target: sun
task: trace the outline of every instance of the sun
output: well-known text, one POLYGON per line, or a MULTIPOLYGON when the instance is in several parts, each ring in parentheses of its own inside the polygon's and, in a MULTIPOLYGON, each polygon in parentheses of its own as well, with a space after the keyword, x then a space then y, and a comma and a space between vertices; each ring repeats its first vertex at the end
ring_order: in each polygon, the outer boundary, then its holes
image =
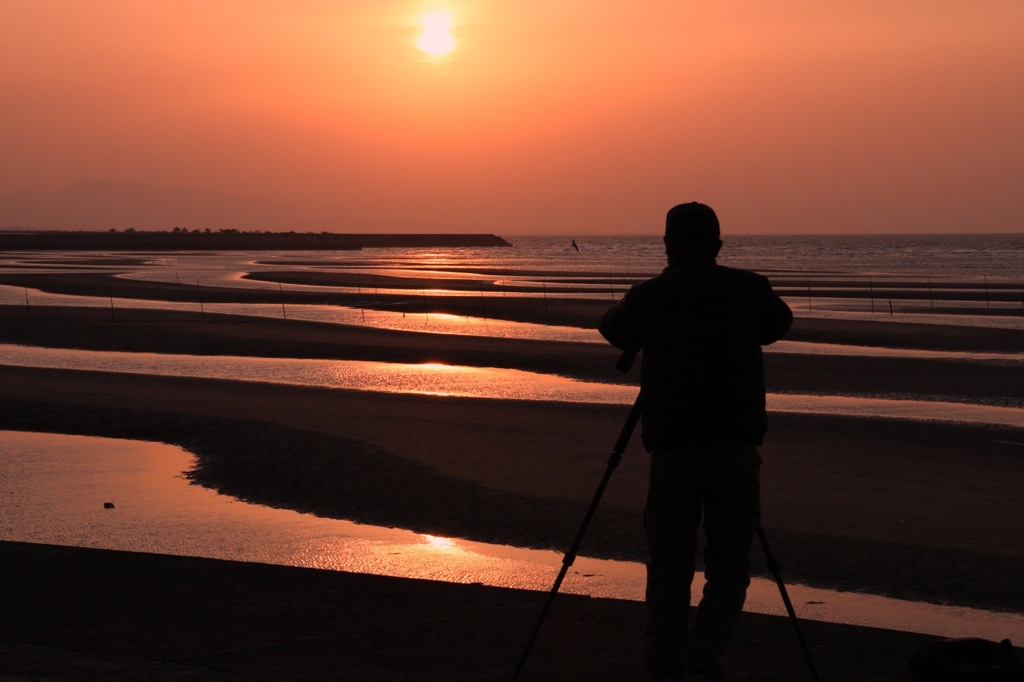
POLYGON ((419 20, 423 30, 416 42, 416 46, 428 54, 437 58, 451 52, 457 43, 451 33, 451 29, 453 21, 451 16, 447 11, 437 10, 422 15, 419 20))

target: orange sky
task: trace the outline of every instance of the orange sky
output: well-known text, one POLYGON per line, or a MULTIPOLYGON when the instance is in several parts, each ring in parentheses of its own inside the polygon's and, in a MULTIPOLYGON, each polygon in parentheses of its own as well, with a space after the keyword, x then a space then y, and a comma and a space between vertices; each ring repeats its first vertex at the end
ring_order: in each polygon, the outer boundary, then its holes
POLYGON ((318 229, 365 231, 480 231, 504 233, 657 233, 666 209, 679 201, 703 200, 716 208, 728 233, 927 232, 1024 232, 1024 4, 1018 0, 700 2, 599 0, 548 0, 419 2, 276 0, 0 0, 0 195, 22 188, 53 191, 87 178, 132 181, 274 199, 310 210, 318 229), (444 60, 431 59, 415 46, 420 14, 440 7, 452 13, 457 48, 444 60))

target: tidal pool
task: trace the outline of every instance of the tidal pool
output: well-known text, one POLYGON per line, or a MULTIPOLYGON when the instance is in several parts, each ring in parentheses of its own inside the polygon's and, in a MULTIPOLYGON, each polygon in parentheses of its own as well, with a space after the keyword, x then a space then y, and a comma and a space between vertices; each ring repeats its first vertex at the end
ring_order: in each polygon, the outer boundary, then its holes
MULTIPOLYGON (((560 567, 561 554, 420 534, 411 531, 369 526, 250 504, 189 483, 182 474, 194 466, 194 457, 179 448, 159 443, 43 433, 0 431, 0 493, 4 500, 4 513, 0 518, 0 539, 5 540, 227 559, 546 591, 560 567)), ((1024 639, 1024 615, 943 606, 791 585, 789 590, 801 618, 950 636, 1024 639)), ((644 565, 579 557, 563 586, 564 592, 631 600, 643 600, 644 565)), ((745 610, 783 616, 785 610, 773 581, 754 579, 745 610)), ((703 575, 696 575, 694 594, 699 596, 703 575)))
MULTIPOLYGON (((220 379, 354 390, 498 399, 610 404, 633 404, 638 390, 635 386, 579 381, 559 376, 508 369, 458 366, 438 364, 413 364, 355 361, 208 356, 57 349, 0 344, 0 365, 220 379)), ((794 394, 768 394, 769 411, 990 424, 1024 428, 1024 409, 950 402, 794 394)))

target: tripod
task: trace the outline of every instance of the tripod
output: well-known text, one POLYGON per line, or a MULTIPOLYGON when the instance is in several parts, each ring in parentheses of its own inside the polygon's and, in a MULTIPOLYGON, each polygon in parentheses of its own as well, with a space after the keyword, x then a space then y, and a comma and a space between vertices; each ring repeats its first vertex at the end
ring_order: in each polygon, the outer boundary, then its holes
MULTIPOLYGON (((620 462, 623 453, 641 416, 642 410, 642 392, 637 397, 616 442, 607 464, 606 469, 574 540, 570 548, 563 558, 562 565, 523 652, 512 675, 511 682, 517 682, 566 574, 575 561, 579 547, 611 477, 620 462)), ((809 669, 813 682, 820 682, 808 648, 801 631, 799 623, 781 575, 780 567, 769 547, 763 528, 759 522, 757 526, 757 534, 762 545, 768 566, 774 577, 809 669)), ((636 354, 627 352, 622 355, 615 366, 623 373, 627 372, 632 364, 636 354)))

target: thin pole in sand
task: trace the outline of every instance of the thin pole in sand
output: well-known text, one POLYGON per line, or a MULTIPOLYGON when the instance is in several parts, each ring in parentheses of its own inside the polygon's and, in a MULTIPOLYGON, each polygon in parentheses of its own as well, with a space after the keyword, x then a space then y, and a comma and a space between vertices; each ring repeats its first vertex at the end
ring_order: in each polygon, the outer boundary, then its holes
POLYGON ((548 314, 548 308, 546 296, 546 281, 542 279, 542 291, 544 306, 545 317, 547 320, 548 314))
POLYGON ((933 313, 934 311, 934 304, 932 290, 931 279, 929 275, 928 280, 928 286, 929 294, 930 308, 933 313))
POLYGON ((891 317, 893 314, 893 309, 891 295, 888 299, 889 307, 891 317))
POLYGON ((176 282, 179 286, 180 284, 180 280, 178 276, 178 272, 176 270, 174 274, 175 274, 176 282))
POLYGON ((31 315, 29 301, 29 297, 28 292, 27 285, 23 285, 24 289, 25 297, 26 313, 28 322, 31 322, 31 315))
POLYGON ((807 289, 808 305, 809 311, 812 311, 811 292, 811 287, 809 277, 807 280, 807 289))
POLYGON ((363 304, 362 296, 361 291, 361 285, 357 283, 358 296, 358 300, 359 306, 361 313, 362 321, 365 322, 365 312, 363 304))
MULTIPOLYGON (((425 327, 429 322, 429 310, 424 301, 425 319, 425 327)), ((425 300, 426 296, 425 291, 425 284, 421 284, 421 297, 425 300)))
POLYGON ((283 318, 285 321, 287 318, 285 307, 285 303, 283 295, 283 288, 281 282, 279 282, 279 290, 281 302, 283 318))
POLYGON ((989 295, 987 281, 987 276, 988 275, 984 276, 985 298, 986 306, 987 310, 990 306, 989 305, 989 295))
POLYGON ((205 323, 205 313, 201 295, 201 288, 200 283, 197 277, 197 283, 198 301, 200 305, 201 313, 201 320, 205 323))
POLYGON ((112 296, 112 286, 111 279, 112 278, 108 277, 108 293, 110 302, 111 318, 111 322, 115 322, 115 313, 113 301, 112 296))
POLYGON ((871 311, 872 315, 875 311, 874 310, 873 283, 873 278, 869 277, 869 288, 871 300, 871 311))

